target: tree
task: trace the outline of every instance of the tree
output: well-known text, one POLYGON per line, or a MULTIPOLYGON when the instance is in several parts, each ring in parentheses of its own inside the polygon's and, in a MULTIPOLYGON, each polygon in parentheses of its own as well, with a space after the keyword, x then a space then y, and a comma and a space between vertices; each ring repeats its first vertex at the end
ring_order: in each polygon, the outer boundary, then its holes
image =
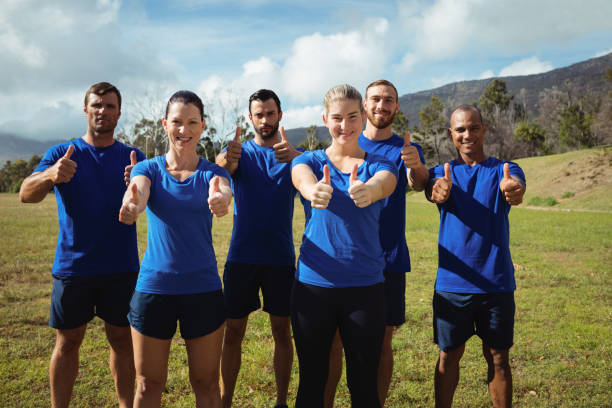
POLYGON ((42 157, 34 154, 27 163, 25 160, 19 159, 14 162, 6 161, 4 165, 0 170, 0 192, 5 192, 18 193, 24 179, 31 174, 40 162, 42 157))
POLYGON ((538 124, 525 121, 520 121, 514 130, 514 135, 517 140, 526 144, 530 147, 530 153, 548 153, 548 147, 545 142, 546 138, 546 132, 544 128, 538 124))
POLYGON ((326 149, 329 145, 329 141, 320 141, 317 135, 318 129, 317 125, 310 125, 306 130, 306 137, 304 141, 296 147, 298 147, 308 151, 315 150, 326 149))
POLYGON ((416 133, 420 133, 420 137, 423 149, 424 155, 430 159, 433 155, 438 164, 443 162, 441 155, 443 145, 448 142, 447 124, 446 115, 446 108, 439 98, 434 94, 432 94, 430 104, 422 106, 419 113, 420 125, 416 133))
POLYGON ((409 120, 400 109, 395 116, 393 120, 392 127, 392 131, 402 137, 409 129, 409 120))
POLYGON ((501 159, 509 159, 513 158, 512 145, 514 125, 517 119, 524 120, 524 109, 520 104, 516 104, 516 107, 511 105, 514 96, 507 91, 505 80, 497 79, 493 79, 479 98, 478 105, 483 116, 484 121, 487 125, 488 144, 488 148, 493 150, 495 156, 501 159))
POLYGON ((559 137, 561 142, 567 146, 573 148, 582 148, 595 146, 597 143, 597 139, 590 129, 593 122, 594 117, 585 113, 578 104, 572 104, 561 112, 559 126, 559 137))

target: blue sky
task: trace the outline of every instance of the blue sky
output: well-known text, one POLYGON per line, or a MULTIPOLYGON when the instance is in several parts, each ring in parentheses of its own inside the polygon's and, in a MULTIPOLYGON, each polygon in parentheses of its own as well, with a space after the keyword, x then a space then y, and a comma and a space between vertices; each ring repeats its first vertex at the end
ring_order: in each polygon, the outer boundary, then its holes
POLYGON ((117 84, 125 99, 120 126, 128 128, 140 116, 157 116, 170 94, 179 89, 192 89, 202 97, 217 128, 228 127, 234 115, 246 112, 248 95, 262 86, 277 91, 283 103, 283 124, 288 128, 321 124, 321 101, 326 90, 344 81, 362 89, 373 80, 384 78, 394 82, 401 94, 434 88, 453 81, 544 72, 612 51, 612 3, 608 0, 573 1, 483 0, 330 1, 222 0, 130 1, 111 0, 46 2, 23 0, 4 0, 0 13, 0 131, 40 139, 76 137, 83 134, 86 124, 82 112, 82 96, 90 84, 104 80, 117 84))

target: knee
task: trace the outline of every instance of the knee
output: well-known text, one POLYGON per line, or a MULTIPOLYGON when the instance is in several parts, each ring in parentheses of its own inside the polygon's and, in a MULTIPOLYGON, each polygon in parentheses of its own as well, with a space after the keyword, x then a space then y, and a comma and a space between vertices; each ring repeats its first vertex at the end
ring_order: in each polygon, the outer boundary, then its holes
POLYGON ((485 356, 488 364, 490 368, 494 369, 496 372, 500 372, 506 374, 510 372, 509 355, 507 350, 502 351, 496 350, 491 349, 489 354, 485 356))
POLYGON ((82 337, 58 336, 56 340, 55 348, 55 352, 61 354, 70 354, 77 353, 83 340, 82 337))
POLYGON ((439 361, 439 367, 440 371, 444 371, 447 369, 455 368, 459 366, 459 363, 463 354, 464 347, 459 348, 451 351, 446 351, 440 350, 439 361))
POLYGON ((139 395, 161 395, 166 382, 166 378, 161 378, 159 379, 147 377, 140 375, 138 375, 136 379, 137 387, 136 393, 139 395))
POLYGON ((190 377, 190 382, 192 386, 195 393, 209 395, 220 395, 219 379, 215 376, 207 377, 197 377, 199 378, 190 377))
POLYGON ((291 345, 292 341, 291 332, 289 324, 285 325, 276 325, 271 328, 273 338, 276 345, 282 345, 286 346, 291 345))

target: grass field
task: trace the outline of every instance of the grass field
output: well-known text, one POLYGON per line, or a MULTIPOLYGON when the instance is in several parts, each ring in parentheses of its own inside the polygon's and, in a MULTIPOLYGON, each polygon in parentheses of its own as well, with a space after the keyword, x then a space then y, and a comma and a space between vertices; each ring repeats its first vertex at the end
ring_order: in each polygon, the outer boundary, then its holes
MULTIPOLYGON (((511 211, 511 246, 517 279, 515 344, 511 351, 515 407, 612 407, 612 237, 611 188, 600 190, 595 209, 609 212, 580 212, 539 211, 518 207, 511 211)), ((22 205, 15 194, 0 194, 0 376, 0 407, 45 407, 50 405, 47 378, 48 362, 54 343, 54 331, 47 326, 51 283, 50 270, 55 250, 57 222, 54 196, 49 196, 39 205, 22 205)), ((433 407, 433 370, 438 351, 431 339, 431 298, 437 261, 437 242, 438 214, 435 206, 422 201, 422 195, 413 195, 408 200, 406 237, 410 248, 413 268, 407 279, 407 322, 395 335, 393 345, 396 357, 395 371, 387 407, 433 407)), ((271 366, 272 340, 266 315, 259 312, 251 316, 244 345, 243 363, 235 396, 235 407, 272 407, 274 398, 274 379, 271 366)), ((74 407, 103 407, 116 405, 110 372, 107 365, 108 351, 100 319, 93 319, 81 349, 81 363, 73 398, 74 407)), ((486 370, 477 338, 469 341, 462 363, 462 373, 455 399, 456 407, 490 407, 486 386, 486 370)), ((186 355, 183 341, 176 336, 172 344, 169 378, 162 402, 165 407, 192 407, 195 402, 188 383, 186 355)), ((229 216, 215 221, 213 236, 220 272, 228 249, 232 220, 229 216)), ((303 213, 297 201, 293 235, 298 249, 303 229, 303 213)), ((338 407, 350 407, 346 386, 342 385, 336 399, 338 407)), ((139 246, 142 254, 146 242, 145 219, 139 219, 139 246)), ((289 398, 294 398, 297 384, 297 364, 294 366, 289 398)), ((528 176, 541 164, 529 164, 528 159, 522 163, 528 176)), ((537 194, 536 184, 546 181, 534 180, 528 191, 537 194)), ((610 160, 605 151, 603 160, 610 160)))

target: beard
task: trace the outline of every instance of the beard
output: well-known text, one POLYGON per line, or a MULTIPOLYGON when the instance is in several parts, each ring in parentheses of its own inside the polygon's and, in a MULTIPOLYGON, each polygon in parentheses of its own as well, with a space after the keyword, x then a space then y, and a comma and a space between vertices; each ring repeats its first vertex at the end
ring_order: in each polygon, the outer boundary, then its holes
POLYGON ((266 125, 255 129, 255 132, 264 140, 269 139, 275 137, 278 131, 279 127, 279 123, 275 124, 277 125, 272 126, 266 125), (262 129, 267 128, 271 128, 270 130, 262 131, 262 129))
POLYGON ((367 115, 368 121, 378 129, 382 129, 386 128, 392 124, 395 116, 395 113, 387 112, 389 111, 383 111, 389 113, 389 115, 386 119, 382 118, 378 118, 375 116, 375 112, 370 113, 368 110, 367 115))

